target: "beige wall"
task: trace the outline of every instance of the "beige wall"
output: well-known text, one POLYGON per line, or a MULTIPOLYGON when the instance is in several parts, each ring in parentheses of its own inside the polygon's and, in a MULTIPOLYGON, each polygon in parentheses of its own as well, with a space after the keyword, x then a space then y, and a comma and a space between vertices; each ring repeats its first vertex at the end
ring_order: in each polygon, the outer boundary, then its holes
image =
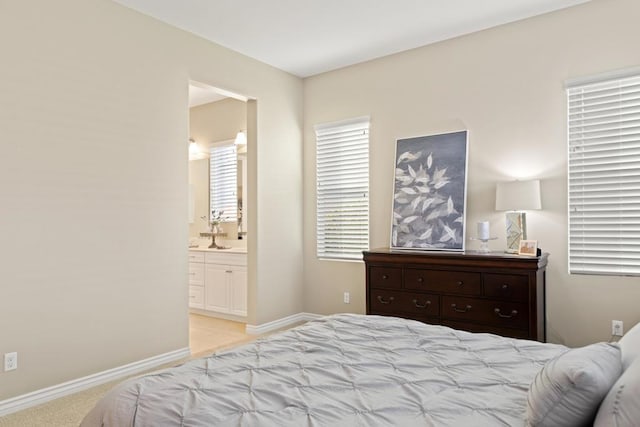
MULTIPOLYGON (((371 248, 388 246, 391 212, 394 145, 397 138, 430 134, 459 129, 469 129, 469 148, 467 229, 473 234, 477 220, 490 220, 493 231, 500 239, 490 245, 497 251, 505 247, 503 214, 494 210, 495 182, 513 179, 533 177, 542 179, 543 210, 528 214, 529 235, 551 254, 547 277, 549 339, 573 346, 610 338, 612 319, 624 320, 627 329, 640 320, 640 282, 638 278, 567 275, 566 108, 563 83, 566 79, 640 65, 640 53, 636 41, 640 39, 640 28, 635 20, 640 14, 640 3, 636 0, 595 0, 590 3, 306 79, 304 96, 305 150, 305 310, 318 313, 329 313, 345 311, 364 312, 364 264, 317 261, 315 254, 315 150, 313 124, 366 115, 371 115, 370 192, 371 248), (352 304, 341 303, 344 290, 352 293, 352 304)), ((468 242, 468 248, 476 248, 473 242, 468 242)))
POLYGON ((468 226, 486 217, 501 239, 492 248, 503 248, 502 214, 493 211, 495 182, 518 176, 542 178, 544 210, 529 215, 529 232, 551 256, 548 277, 548 311, 550 340, 575 345, 609 338, 611 318, 624 320, 626 328, 638 321, 639 279, 569 276, 566 272, 566 164, 564 79, 640 64, 640 52, 634 45, 640 34, 634 18, 640 14, 640 4, 634 0, 594 0, 587 4, 307 79, 304 84, 297 78, 129 10, 107 0, 38 0, 30 2, 0 2, 0 51, 4 56, 0 74, 0 238, 0 353, 19 351, 19 370, 0 374, 0 400, 187 346, 187 153, 184 145, 188 137, 187 81, 191 79, 257 99, 247 103, 250 214, 249 267, 249 323, 260 324, 302 311, 325 313, 364 310, 364 265, 315 260, 314 124, 371 114, 371 247, 388 245, 394 139, 464 128, 470 131, 468 226), (342 291, 352 292, 352 305, 342 305, 342 291), (304 161, 301 147, 304 106, 304 161), (304 189, 304 223, 301 202, 304 189))
MULTIPOLYGON (((194 107, 189 109, 189 118, 190 135, 196 142, 202 150, 207 150, 210 143, 235 139, 237 132, 247 128, 247 103, 234 99, 228 98, 223 100, 194 107)), ((208 223, 202 220, 202 216, 209 217, 209 159, 202 159, 189 161, 189 183, 194 186, 195 194, 195 220, 189 227, 189 239, 200 237, 198 233, 208 231, 208 223)), ((224 245, 245 246, 246 241, 237 241, 237 222, 233 223, 224 223, 223 227, 229 241, 224 245)), ((201 243, 210 243, 210 239, 205 237, 201 243)), ((238 178, 238 184, 241 185, 242 177, 239 173, 238 178)))
POLYGON ((301 168, 302 80, 139 14, 108 0, 0 1, 0 50, 3 64, 0 68, 0 260, 0 353, 19 352, 19 369, 0 373, 0 400, 187 346, 187 197, 188 79, 257 98, 253 105, 249 152, 252 163, 249 179, 260 185, 249 192, 253 208, 249 220, 256 225, 249 262, 249 293, 254 305, 251 322, 260 323, 302 311, 302 238, 301 168), (294 267, 282 275, 281 260, 294 267), (288 228, 272 225, 286 223, 288 228))

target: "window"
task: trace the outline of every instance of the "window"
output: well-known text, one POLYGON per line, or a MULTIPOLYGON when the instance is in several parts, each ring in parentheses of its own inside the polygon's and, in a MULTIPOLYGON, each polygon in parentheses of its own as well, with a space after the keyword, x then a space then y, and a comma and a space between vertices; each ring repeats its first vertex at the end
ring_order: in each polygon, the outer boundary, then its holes
POLYGON ((316 126, 317 198, 317 257, 324 259, 362 260, 362 251, 369 248, 369 163, 368 159, 369 145, 369 118, 360 118, 343 122, 320 125, 316 126))
POLYGON ((592 79, 567 83, 569 169, 568 173, 569 199, 569 272, 581 274, 640 275, 640 71, 592 79))
POLYGON ((220 145, 215 145, 210 148, 210 210, 223 211, 224 222, 235 222, 237 219, 237 163, 236 146, 232 141, 231 143, 220 145))

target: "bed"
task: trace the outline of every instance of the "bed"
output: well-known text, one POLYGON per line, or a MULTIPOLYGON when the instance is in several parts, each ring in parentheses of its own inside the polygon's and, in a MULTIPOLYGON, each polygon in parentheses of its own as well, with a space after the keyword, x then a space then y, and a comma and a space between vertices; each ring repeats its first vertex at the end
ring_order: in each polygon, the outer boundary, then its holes
MULTIPOLYGON (((471 333, 394 317, 341 314, 325 317, 239 347, 126 381, 108 393, 84 419, 82 427, 105 426, 367 426, 387 425, 408 426, 508 426, 535 425, 560 425, 545 412, 542 423, 526 417, 540 410, 531 390, 543 371, 570 352, 567 347, 487 334, 471 333)), ((609 370, 617 377, 603 387, 611 388, 623 372, 619 346, 605 344, 608 354, 595 356, 597 365, 607 358, 617 360, 618 367, 609 370)), ((555 408, 559 398, 552 396, 550 404, 555 408)), ((589 415, 593 421, 599 402, 589 415)))

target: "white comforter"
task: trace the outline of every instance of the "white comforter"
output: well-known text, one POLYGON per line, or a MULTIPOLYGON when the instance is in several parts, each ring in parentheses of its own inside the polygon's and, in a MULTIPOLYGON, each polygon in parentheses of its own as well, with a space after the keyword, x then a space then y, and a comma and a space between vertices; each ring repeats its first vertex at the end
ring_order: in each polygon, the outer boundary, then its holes
POLYGON ((527 388, 545 361, 568 349, 564 346, 506 338, 488 334, 475 334, 398 318, 344 314, 326 317, 232 350, 218 353, 172 368, 127 381, 110 392, 86 417, 82 426, 321 426, 522 426, 524 422, 527 388))

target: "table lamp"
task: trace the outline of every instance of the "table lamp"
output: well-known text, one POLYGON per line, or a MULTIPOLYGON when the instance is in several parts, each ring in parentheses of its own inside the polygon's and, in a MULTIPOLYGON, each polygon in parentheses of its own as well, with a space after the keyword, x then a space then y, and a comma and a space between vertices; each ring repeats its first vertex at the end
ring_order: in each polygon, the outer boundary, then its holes
POLYGON ((525 210, 537 210, 541 209, 540 185, 540 180, 529 180, 527 181, 516 181, 500 183, 496 184, 496 205, 495 209, 499 211, 507 211, 505 214, 506 227, 507 253, 519 253, 520 240, 527 240, 526 225, 526 217, 525 210))

